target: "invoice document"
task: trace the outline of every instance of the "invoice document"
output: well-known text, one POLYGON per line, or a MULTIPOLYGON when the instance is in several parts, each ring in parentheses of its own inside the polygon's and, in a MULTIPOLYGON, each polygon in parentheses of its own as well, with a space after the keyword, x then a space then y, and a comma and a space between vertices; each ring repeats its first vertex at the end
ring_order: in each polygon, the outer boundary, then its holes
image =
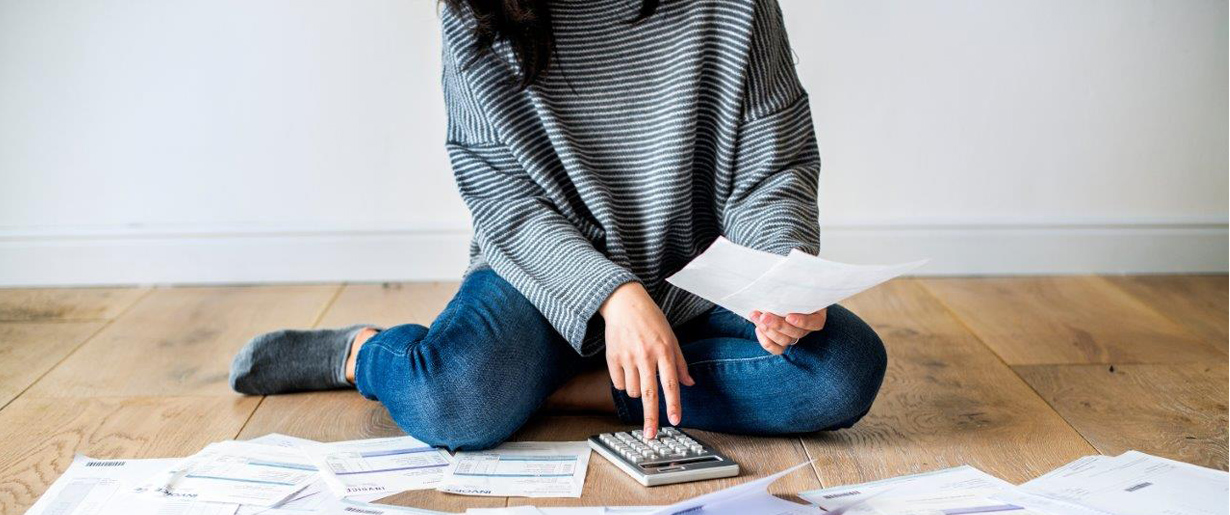
POLYGON ((1120 515, 1224 515, 1230 511, 1230 480, 1225 472, 1153 456, 1135 451, 1130 451, 1115 457, 1082 458, 1022 485, 1022 490, 1034 494, 1120 515))
POLYGON ((1015 489, 1014 485, 971 466, 963 466, 857 484, 800 492, 798 496, 828 511, 849 508, 843 513, 874 513, 874 509, 867 505, 873 498, 909 496, 925 493, 943 493, 960 492, 968 494, 986 494, 1015 489))
MULTIPOLYGON (((272 507, 241 506, 237 513, 239 515, 296 515, 296 512, 317 512, 329 501, 336 498, 322 478, 318 477, 316 480, 290 498, 272 507)), ((265 435, 247 440, 247 442, 296 449, 302 449, 320 444, 320 442, 276 433, 270 433, 265 435)), ((377 492, 372 494, 347 496, 347 498, 364 502, 370 502, 391 495, 383 492, 377 492)))
POLYGON ((323 479, 337 497, 376 496, 381 497, 408 490, 435 488, 439 484, 450 461, 448 453, 409 436, 323 443, 303 448, 320 470, 323 479))
POLYGON ((587 442, 507 442, 491 450, 456 453, 442 483, 437 489, 444 492, 469 495, 535 497, 581 497, 590 455, 590 448, 587 442))
POLYGON ((796 250, 785 257, 740 246, 720 236, 708 249, 666 280, 673 285, 703 298, 749 320, 754 310, 783 316, 792 313, 812 313, 922 266, 926 260, 894 265, 856 265, 833 262, 796 250))
POLYGON ((234 504, 205 503, 187 499, 157 499, 138 496, 131 490, 144 479, 173 464, 176 459, 137 459, 101 460, 78 455, 63 474, 57 479, 25 514, 34 515, 233 515, 238 507, 234 504))
POLYGON ((225 441, 211 444, 195 455, 180 461, 168 470, 158 474, 138 490, 148 494, 176 498, 188 498, 209 502, 231 503, 265 507, 272 507, 288 499, 317 479, 317 469, 301 450, 239 441, 225 441))
POLYGON ((847 515, 949 513, 981 513, 1001 511, 1024 514, 1087 515, 1108 515, 1101 512, 1059 501, 1035 496, 1022 491, 1016 486, 971 466, 962 466, 858 484, 801 492, 800 496, 833 514, 847 515))

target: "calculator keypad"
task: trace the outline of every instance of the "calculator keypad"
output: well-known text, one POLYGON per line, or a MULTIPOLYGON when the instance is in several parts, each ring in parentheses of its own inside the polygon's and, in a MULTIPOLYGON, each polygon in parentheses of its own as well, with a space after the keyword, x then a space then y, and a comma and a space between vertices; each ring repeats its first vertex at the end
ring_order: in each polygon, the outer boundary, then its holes
POLYGON ((606 433, 599 436, 600 441, 630 462, 639 464, 652 461, 677 459, 701 456, 708 454, 703 446, 682 432, 670 427, 663 427, 655 438, 647 438, 641 430, 613 433, 606 433))

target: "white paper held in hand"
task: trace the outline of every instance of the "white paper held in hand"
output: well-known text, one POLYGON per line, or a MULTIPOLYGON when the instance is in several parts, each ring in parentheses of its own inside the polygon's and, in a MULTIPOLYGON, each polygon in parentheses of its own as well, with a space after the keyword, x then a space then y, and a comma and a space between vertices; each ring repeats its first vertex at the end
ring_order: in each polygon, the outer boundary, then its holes
POLYGON ((812 313, 922 266, 925 260, 893 265, 856 265, 833 262, 796 250, 785 257, 740 246, 720 236, 708 249, 675 274, 667 278, 668 282, 749 320, 754 310, 783 316, 792 313, 812 313))
POLYGON ((450 461, 448 454, 410 436, 323 443, 303 448, 320 470, 323 478, 335 495, 342 497, 369 496, 373 494, 391 495, 402 491, 433 488, 440 482, 450 461))

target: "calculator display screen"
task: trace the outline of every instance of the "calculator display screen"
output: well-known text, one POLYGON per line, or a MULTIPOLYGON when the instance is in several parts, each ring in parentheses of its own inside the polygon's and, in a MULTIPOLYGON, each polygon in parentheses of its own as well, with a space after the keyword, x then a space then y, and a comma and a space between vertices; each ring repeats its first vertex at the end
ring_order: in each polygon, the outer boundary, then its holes
POLYGON ((713 456, 699 456, 695 457, 641 463, 640 467, 647 470, 666 471, 672 467, 677 467, 682 465, 717 461, 721 461, 720 458, 713 456))

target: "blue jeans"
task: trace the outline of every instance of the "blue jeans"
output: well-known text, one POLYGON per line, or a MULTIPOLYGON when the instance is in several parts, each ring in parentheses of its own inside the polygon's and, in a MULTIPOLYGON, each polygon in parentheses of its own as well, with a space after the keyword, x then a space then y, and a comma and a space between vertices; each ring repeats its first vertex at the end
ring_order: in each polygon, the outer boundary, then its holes
MULTIPOLYGON (((409 434, 429 444, 456 450, 486 449, 499 444, 521 427, 551 394, 580 372, 606 366, 603 356, 583 358, 559 335, 528 300, 490 269, 471 272, 452 301, 429 328, 414 324, 399 325, 377 333, 362 346, 357 358, 356 386, 365 397, 382 402, 398 425, 409 434)), ((850 427, 867 412, 881 385, 886 365, 885 349, 874 331, 854 314, 839 306, 830 307, 825 328, 806 336, 780 356, 770 355, 757 344, 752 323, 718 307, 674 329, 696 385, 681 387, 682 426, 720 432, 769 435, 812 432, 850 427)), ((612 388, 617 414, 623 421, 639 427, 643 417, 642 402, 612 388)), ((666 421, 665 405, 659 407, 661 420, 666 421)))

